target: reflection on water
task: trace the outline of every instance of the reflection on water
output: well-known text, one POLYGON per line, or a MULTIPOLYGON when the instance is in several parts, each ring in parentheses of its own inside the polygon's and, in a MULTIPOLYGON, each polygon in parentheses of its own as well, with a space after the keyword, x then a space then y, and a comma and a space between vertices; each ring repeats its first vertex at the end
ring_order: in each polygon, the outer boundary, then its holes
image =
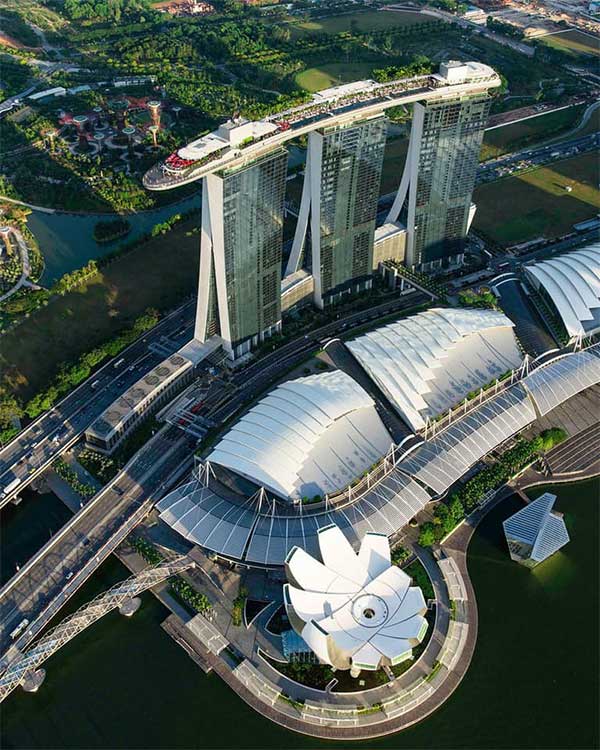
POLYGON ((554 555, 531 570, 532 576, 547 593, 558 592, 572 584, 578 573, 577 567, 572 559, 571 560, 565 551, 560 550, 554 555))
POLYGON ((18 506, 10 504, 3 508, 0 515, 0 585, 9 580, 16 571, 16 565, 21 566, 43 546, 65 523, 72 515, 65 505, 51 492, 39 494, 27 489, 19 493, 22 499, 18 506))
POLYGON ((97 244, 93 237, 93 230, 96 222, 120 218, 115 214, 92 214, 81 216, 76 214, 60 213, 49 214, 34 209, 28 218, 28 226, 38 242, 45 259, 45 268, 41 281, 45 285, 50 285, 62 275, 84 265, 91 259, 99 258, 117 248, 120 244, 134 240, 151 229, 155 225, 178 213, 182 213, 200 207, 200 193, 175 203, 158 209, 128 215, 124 218, 131 224, 131 231, 127 236, 111 243, 97 244))
MULTIPOLYGON (((91 214, 82 216, 68 213, 49 213, 33 210, 28 219, 28 226, 38 241, 45 259, 45 268, 41 281, 45 285, 49 285, 62 275, 84 265, 91 259, 99 258, 117 248, 120 244, 134 240, 146 232, 150 231, 155 224, 162 222, 177 213, 183 213, 201 206, 200 189, 196 194, 168 206, 125 216, 132 228, 128 235, 111 243, 97 244, 93 238, 93 228, 98 221, 119 218, 117 214, 91 214)), ((306 154, 304 149, 293 145, 288 148, 288 167, 292 168, 304 163, 306 154)))
MULTIPOLYGON (((548 564, 533 571, 509 560, 501 522, 523 505, 512 497, 488 513, 471 542, 467 564, 476 590, 479 613, 479 637, 472 665, 454 695, 425 722, 396 735, 369 742, 368 748, 461 748, 465 750, 520 748, 590 748, 598 746, 598 559, 599 482, 556 487, 558 511, 566 512, 571 542, 548 564)), ((144 594, 142 609, 130 620, 113 613, 75 639, 46 663, 48 678, 36 695, 16 691, 4 704, 1 717, 3 748, 306 748, 341 747, 284 731, 249 708, 215 675, 206 676, 158 626, 167 612, 150 594, 144 594)), ((75 607, 127 575, 121 566, 111 559, 69 606, 75 607)), ((548 487, 532 493, 536 497, 548 487)))

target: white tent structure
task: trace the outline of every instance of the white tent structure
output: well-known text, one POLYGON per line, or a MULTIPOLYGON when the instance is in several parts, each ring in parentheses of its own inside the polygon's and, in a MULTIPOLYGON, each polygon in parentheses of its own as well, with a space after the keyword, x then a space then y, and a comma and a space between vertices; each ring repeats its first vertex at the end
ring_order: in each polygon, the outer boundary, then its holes
POLYGON ((436 308, 385 326, 348 342, 348 348, 414 430, 423 429, 428 417, 434 417, 459 403, 469 393, 489 383, 502 374, 520 365, 523 359, 513 329, 513 324, 503 313, 491 310, 436 308))
POLYGON ((411 578, 399 568, 391 564, 389 543, 386 535, 366 533, 357 555, 339 527, 332 525, 318 530, 318 540, 322 563, 297 546, 292 549, 286 560, 286 571, 289 583, 284 586, 284 603, 291 624, 322 662, 339 669, 351 669, 355 676, 362 670, 376 670, 383 665, 394 665, 412 657, 412 648, 423 641, 428 625, 424 615, 427 609, 421 588, 411 586, 411 578))
POLYGON ((555 308, 571 338, 590 336, 600 331, 600 242, 585 248, 560 255, 549 260, 538 262, 525 267, 526 277, 535 289, 541 292, 555 308))
POLYGON ((562 514, 552 510, 555 501, 557 496, 547 492, 504 521, 503 526, 510 553, 512 559, 525 565, 532 567, 545 560, 569 542, 569 536, 562 514))
POLYGON ((295 498, 321 496, 345 487, 387 453, 392 441, 375 408, 374 402, 364 389, 343 371, 333 371, 296 379, 280 385, 243 416, 216 446, 208 457, 210 463, 226 467, 284 498, 295 498))

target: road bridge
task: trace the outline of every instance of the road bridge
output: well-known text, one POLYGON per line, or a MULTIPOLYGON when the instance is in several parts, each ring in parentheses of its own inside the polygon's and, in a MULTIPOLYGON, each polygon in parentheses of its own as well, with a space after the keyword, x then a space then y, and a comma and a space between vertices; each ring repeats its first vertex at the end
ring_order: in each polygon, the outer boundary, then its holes
MULTIPOLYGON (((92 498, 0 591, 0 653, 6 658, 14 647, 22 649, 35 638, 72 595, 143 518, 178 474, 190 466, 197 439, 173 426, 167 426, 147 443, 112 481, 92 498), (25 619, 29 621, 26 631, 13 642, 9 635, 25 619)), ((304 360, 327 339, 343 331, 348 332, 367 323, 425 302, 428 298, 419 291, 385 302, 373 308, 348 315, 290 342, 248 366, 232 378, 233 393, 206 403, 202 413, 218 424, 223 424, 278 377, 283 369, 292 368, 304 360)))
POLYGON ((38 674, 36 682, 36 671, 41 664, 60 648, 85 629, 110 611, 125 606, 139 594, 170 577, 196 565, 191 559, 184 556, 145 569, 128 579, 117 584, 82 607, 47 633, 36 643, 14 659, 0 678, 0 703, 17 687, 30 679, 37 689, 44 676, 38 674))
POLYGON ((151 439, 110 483, 100 491, 25 565, 0 589, 0 654, 9 657, 14 647, 21 649, 31 642, 75 592, 94 572, 147 514, 159 498, 163 490, 176 480, 182 471, 190 467, 196 440, 169 425, 151 439), (24 620, 28 621, 25 632, 13 640, 10 635, 24 620))

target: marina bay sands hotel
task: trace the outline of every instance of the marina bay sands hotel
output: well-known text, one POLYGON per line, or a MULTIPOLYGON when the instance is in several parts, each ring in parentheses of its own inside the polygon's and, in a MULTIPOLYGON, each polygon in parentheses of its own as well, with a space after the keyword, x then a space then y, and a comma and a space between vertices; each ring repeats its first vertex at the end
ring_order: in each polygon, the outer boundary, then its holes
POLYGON ((257 121, 233 120, 190 143, 147 172, 143 182, 149 190, 165 190, 203 179, 199 288, 195 338, 202 342, 217 334, 234 361, 281 328, 282 312, 310 298, 319 309, 334 304, 346 294, 368 289, 380 263, 391 260, 425 272, 461 262, 465 239, 476 208, 471 202, 482 139, 490 107, 490 89, 500 85, 500 78, 491 67, 475 62, 450 62, 441 64, 438 73, 382 83, 366 80, 320 91, 306 103, 257 121), (376 220, 387 127, 386 109, 408 104, 414 105, 408 153, 393 205, 383 226, 376 227, 376 220), (284 144, 306 134, 309 140, 301 201, 293 245, 283 274, 283 224, 288 155, 284 144))

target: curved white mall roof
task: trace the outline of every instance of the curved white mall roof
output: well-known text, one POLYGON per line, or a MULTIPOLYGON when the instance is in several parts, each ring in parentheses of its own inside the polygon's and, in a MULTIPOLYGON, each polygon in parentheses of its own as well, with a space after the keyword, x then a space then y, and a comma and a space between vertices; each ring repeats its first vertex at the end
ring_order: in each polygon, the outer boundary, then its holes
POLYGON ((558 256, 550 260, 538 262, 526 267, 526 273, 536 288, 542 286, 553 302, 570 336, 590 335, 600 330, 600 242, 588 247, 558 256))
POLYGON ((376 670, 383 664, 396 664, 411 656, 413 647, 421 642, 427 630, 426 605, 421 588, 411 586, 411 578, 399 568, 391 564, 389 542, 385 535, 366 533, 357 555, 340 529, 333 525, 318 530, 318 541, 323 564, 297 546, 291 551, 286 561, 286 571, 290 582, 284 586, 284 601, 290 622, 321 661, 340 669, 348 669, 353 666, 359 669, 376 670))
POLYGON ((522 359, 513 330, 513 324, 503 313, 491 310, 437 308, 409 317, 366 334, 347 343, 351 352, 415 430, 424 427, 427 416, 435 416, 460 402, 470 391, 477 390, 505 372, 519 365, 522 359))
POLYGON ((335 491, 347 485, 388 451, 392 441, 376 411, 373 400, 352 378, 341 371, 332 371, 289 381, 277 387, 241 418, 216 446, 207 460, 228 468, 283 497, 311 497, 335 491))

